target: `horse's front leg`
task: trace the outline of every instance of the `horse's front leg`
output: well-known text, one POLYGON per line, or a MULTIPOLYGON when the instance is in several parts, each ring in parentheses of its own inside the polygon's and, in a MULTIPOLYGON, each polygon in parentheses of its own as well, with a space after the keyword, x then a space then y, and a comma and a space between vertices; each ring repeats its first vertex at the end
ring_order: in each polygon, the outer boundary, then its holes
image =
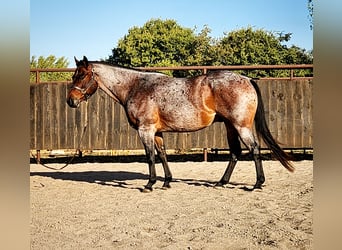
POLYGON ((150 192, 153 190, 152 186, 156 183, 157 177, 156 178, 155 159, 155 151, 154 138, 155 132, 153 129, 143 128, 139 128, 138 132, 142 142, 144 144, 147 160, 147 161, 149 168, 149 180, 147 184, 143 190, 143 192, 150 192))

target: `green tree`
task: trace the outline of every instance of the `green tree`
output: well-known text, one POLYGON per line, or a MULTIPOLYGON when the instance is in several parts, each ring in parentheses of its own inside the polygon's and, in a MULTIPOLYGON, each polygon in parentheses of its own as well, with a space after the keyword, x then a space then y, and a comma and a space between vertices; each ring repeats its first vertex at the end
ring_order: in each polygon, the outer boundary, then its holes
MULTIPOLYGON (((39 68, 37 69, 58 68, 67 68, 69 63, 68 62, 64 57, 57 58, 53 55, 51 55, 47 57, 39 56, 38 59, 34 56, 31 57, 30 64, 30 68, 32 69, 39 68)), ((70 81, 72 76, 72 72, 41 72, 40 75, 40 82, 57 81, 70 81)), ((35 74, 31 72, 30 77, 30 82, 35 82, 35 74)))
MULTIPOLYGON (((112 50, 112 54, 107 61, 113 63, 125 66, 141 67, 152 66, 175 66, 196 65, 207 64, 211 62, 210 53, 211 47, 209 43, 211 38, 208 35, 210 31, 206 26, 199 35, 196 35, 194 30, 188 28, 184 28, 178 25, 176 21, 172 20, 151 19, 141 27, 134 27, 129 29, 128 34, 118 41, 118 46, 112 50)), ((173 72, 173 76, 183 76, 189 73, 179 72, 173 72)), ((169 71, 164 73, 172 74, 169 71)))
MULTIPOLYGON (((278 33, 266 31, 262 29, 253 29, 250 27, 244 28, 227 33, 220 39, 213 39, 210 35, 211 30, 206 25, 198 34, 195 29, 184 28, 178 25, 176 21, 172 20, 151 19, 141 27, 134 27, 128 30, 128 34, 118 41, 118 46, 112 50, 112 54, 107 61, 118 65, 138 67, 155 66, 220 65, 258 65, 295 64, 312 63, 312 52, 308 52, 296 46, 287 47, 283 42, 288 42, 291 38, 292 33, 278 33)), ((238 72, 252 77, 281 76, 289 76, 288 70, 256 70, 254 71, 241 71, 238 72)), ((186 76, 197 75, 201 73, 200 71, 176 71, 174 72, 163 72, 175 76, 186 76)), ((310 75, 313 72, 306 70, 301 70, 296 72, 296 76, 310 75)))
POLYGON ((281 55, 279 52, 283 49, 281 44, 279 40, 271 33, 260 29, 254 31, 250 26, 249 28, 236 30, 226 34, 217 44, 217 49, 219 52, 218 56, 218 60, 219 64, 224 65, 240 65, 263 64, 280 64, 281 60, 281 55))
MULTIPOLYGON (((267 65, 290 64, 312 63, 312 57, 305 50, 295 46, 289 48, 281 42, 288 42, 291 37, 291 33, 285 33, 287 34, 280 33, 276 34, 262 29, 258 29, 254 30, 250 27, 229 32, 225 34, 225 36, 219 40, 217 44, 215 45, 217 53, 217 60, 215 64, 220 65, 267 65)), ((272 76, 272 77, 288 75, 288 71, 278 70, 258 70, 256 71, 241 71, 240 73, 245 74, 251 77, 259 77, 272 76)))

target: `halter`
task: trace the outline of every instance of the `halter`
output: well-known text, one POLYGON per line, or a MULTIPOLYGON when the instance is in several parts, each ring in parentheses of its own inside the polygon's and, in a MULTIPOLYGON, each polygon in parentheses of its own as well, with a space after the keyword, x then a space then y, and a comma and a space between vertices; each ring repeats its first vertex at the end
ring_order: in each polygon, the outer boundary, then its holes
POLYGON ((75 89, 81 92, 84 96, 86 100, 87 100, 90 95, 88 93, 87 95, 87 90, 91 87, 92 87, 94 83, 97 83, 94 78, 94 69, 92 69, 92 75, 90 80, 84 88, 78 87, 79 86, 74 86, 70 89, 75 89))

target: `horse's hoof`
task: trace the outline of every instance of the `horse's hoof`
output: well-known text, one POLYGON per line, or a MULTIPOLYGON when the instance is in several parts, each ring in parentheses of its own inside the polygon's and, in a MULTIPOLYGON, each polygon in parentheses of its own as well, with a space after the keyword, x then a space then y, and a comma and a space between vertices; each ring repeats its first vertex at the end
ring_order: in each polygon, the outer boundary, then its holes
POLYGON ((253 190, 262 190, 262 186, 260 185, 255 185, 253 188, 253 190))
POLYGON ((146 186, 143 190, 142 188, 142 192, 145 193, 149 193, 153 191, 152 188, 148 188, 146 186))
POLYGON ((172 187, 168 184, 169 185, 163 185, 161 189, 163 190, 167 190, 171 188, 172 187))
POLYGON ((150 189, 144 188, 143 190, 142 188, 142 193, 149 193, 153 191, 150 189))
POLYGON ((224 188, 224 186, 226 183, 219 182, 215 184, 214 187, 215 188, 224 188))

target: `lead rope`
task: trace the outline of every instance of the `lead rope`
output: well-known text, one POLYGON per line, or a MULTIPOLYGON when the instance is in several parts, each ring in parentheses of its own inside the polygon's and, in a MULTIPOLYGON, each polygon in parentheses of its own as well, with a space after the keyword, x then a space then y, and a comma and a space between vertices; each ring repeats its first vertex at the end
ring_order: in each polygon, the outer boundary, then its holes
POLYGON ((89 117, 88 108, 88 101, 86 101, 86 119, 85 124, 83 128, 82 133, 79 140, 76 150, 72 157, 71 156, 70 160, 65 163, 65 165, 59 168, 57 168, 51 167, 45 164, 40 162, 35 155, 31 152, 31 156, 34 158, 37 163, 49 169, 56 170, 61 170, 65 168, 70 164, 71 164, 75 157, 79 154, 80 150, 80 147, 84 137, 88 124, 88 115, 89 117))

